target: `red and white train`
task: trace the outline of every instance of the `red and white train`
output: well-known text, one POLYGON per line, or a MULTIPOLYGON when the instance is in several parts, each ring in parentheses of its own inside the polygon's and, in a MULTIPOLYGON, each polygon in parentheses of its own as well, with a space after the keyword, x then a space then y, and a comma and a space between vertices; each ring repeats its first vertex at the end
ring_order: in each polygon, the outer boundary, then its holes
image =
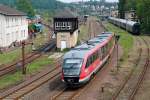
POLYGON ((103 65, 106 62, 113 51, 115 44, 115 34, 110 32, 105 32, 101 34, 90 40, 85 43, 82 44, 74 48, 65 54, 63 59, 62 72, 62 81, 69 85, 78 85, 83 83, 87 83, 91 78, 103 65))

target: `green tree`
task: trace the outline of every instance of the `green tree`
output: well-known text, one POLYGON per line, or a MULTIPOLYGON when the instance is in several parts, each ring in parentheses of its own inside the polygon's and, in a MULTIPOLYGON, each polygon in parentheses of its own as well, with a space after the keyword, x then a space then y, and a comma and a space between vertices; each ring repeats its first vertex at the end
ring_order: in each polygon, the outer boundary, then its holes
POLYGON ((141 23, 141 27, 144 33, 150 33, 150 0, 137 0, 136 8, 136 12, 138 17, 139 18, 141 23))
POLYGON ((136 0, 126 0, 125 9, 126 11, 131 10, 135 10, 136 8, 136 0))
POLYGON ((120 19, 121 18, 125 18, 125 8, 126 0, 119 0, 118 6, 119 14, 120 19))
POLYGON ((35 14, 33 7, 32 9, 31 1, 29 0, 17 0, 16 3, 17 9, 24 12, 28 14, 29 17, 33 17, 35 14))

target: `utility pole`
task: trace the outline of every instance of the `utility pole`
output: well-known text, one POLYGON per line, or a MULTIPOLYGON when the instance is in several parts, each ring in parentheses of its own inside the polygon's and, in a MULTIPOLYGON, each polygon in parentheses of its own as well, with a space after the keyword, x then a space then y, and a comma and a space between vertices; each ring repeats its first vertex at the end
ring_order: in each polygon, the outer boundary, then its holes
POLYGON ((26 74, 25 59, 25 45, 31 44, 33 47, 33 42, 25 43, 25 41, 22 41, 22 74, 26 74))
POLYGON ((116 52, 117 50, 117 62, 116 60, 117 64, 117 72, 119 69, 119 59, 118 54, 119 56, 118 51, 118 42, 120 38, 120 35, 116 35, 115 38, 116 50, 117 48, 116 52))
POLYGON ((25 59, 25 49, 24 51, 25 47, 25 41, 22 41, 22 74, 26 74, 25 59))

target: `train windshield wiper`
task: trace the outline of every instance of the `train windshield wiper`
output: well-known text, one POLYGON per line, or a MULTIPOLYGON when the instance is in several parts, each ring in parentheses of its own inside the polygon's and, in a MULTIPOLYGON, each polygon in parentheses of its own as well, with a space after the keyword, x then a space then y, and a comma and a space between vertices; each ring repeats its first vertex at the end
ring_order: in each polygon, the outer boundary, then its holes
POLYGON ((69 67, 72 68, 78 63, 74 63, 69 67))

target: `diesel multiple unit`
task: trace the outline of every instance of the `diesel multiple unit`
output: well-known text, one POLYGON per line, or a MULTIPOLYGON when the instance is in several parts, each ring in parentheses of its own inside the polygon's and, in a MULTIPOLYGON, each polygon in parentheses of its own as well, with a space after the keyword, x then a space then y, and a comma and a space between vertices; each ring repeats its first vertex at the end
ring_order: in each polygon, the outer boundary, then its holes
POLYGON ((65 54, 63 58, 62 73, 62 81, 69 85, 77 85, 88 82, 95 73, 96 75, 96 73, 108 59, 111 54, 113 50, 115 45, 115 41, 114 34, 110 32, 105 32, 88 41, 82 44, 77 46, 65 54))

